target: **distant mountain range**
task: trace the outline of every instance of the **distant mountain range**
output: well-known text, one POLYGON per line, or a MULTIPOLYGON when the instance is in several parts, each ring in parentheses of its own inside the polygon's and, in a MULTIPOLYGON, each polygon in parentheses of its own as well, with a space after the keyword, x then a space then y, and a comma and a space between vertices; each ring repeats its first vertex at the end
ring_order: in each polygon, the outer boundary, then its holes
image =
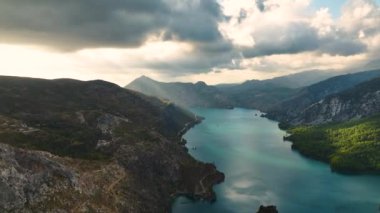
POLYGON ((267 111, 298 92, 300 88, 316 83, 339 74, 340 73, 325 71, 306 71, 308 72, 303 72, 261 81, 257 80, 248 80, 241 84, 223 85, 216 85, 235 105, 236 107, 251 108, 267 111))
POLYGON ((338 74, 333 72, 317 71, 313 71, 295 74, 261 81, 257 80, 250 80, 240 84, 225 84, 213 86, 208 85, 203 82, 194 83, 165 83, 156 81, 145 76, 140 77, 129 84, 126 88, 138 91, 147 95, 156 97, 176 103, 185 107, 201 107, 224 108, 230 108, 237 107, 258 109, 265 112, 269 112, 268 116, 277 120, 285 121, 292 116, 298 115, 304 109, 327 96, 344 90, 352 87, 360 83, 371 79, 380 76, 380 71, 377 70, 348 74, 327 78, 338 74))
POLYGON ((271 108, 282 101, 294 94, 299 90, 297 89, 283 87, 279 86, 268 81, 261 81, 254 80, 250 81, 247 81, 241 84, 233 86, 227 87, 219 87, 219 90, 232 102, 233 102, 235 107, 250 108, 258 109, 264 111, 271 108))
POLYGON ((292 89, 308 86, 317 82, 322 81, 335 76, 345 74, 340 72, 332 71, 327 71, 314 70, 310 71, 306 71, 298 73, 277 77, 271 79, 263 80, 248 80, 241 84, 220 84, 215 86, 219 88, 234 87, 245 87, 245 89, 248 89, 250 85, 258 84, 265 85, 265 84, 270 85, 274 85, 280 88, 294 88, 292 89))
POLYGON ((241 107, 265 110, 275 105, 298 91, 298 88, 309 85, 335 75, 334 72, 320 71, 310 71, 261 81, 255 80, 247 81, 241 84, 223 84, 212 86, 208 85, 203 82, 191 83, 165 83, 156 81, 145 76, 140 77, 129 84, 126 88, 138 91, 148 95, 158 97, 162 99, 169 100, 186 107, 201 107, 224 108, 241 107))

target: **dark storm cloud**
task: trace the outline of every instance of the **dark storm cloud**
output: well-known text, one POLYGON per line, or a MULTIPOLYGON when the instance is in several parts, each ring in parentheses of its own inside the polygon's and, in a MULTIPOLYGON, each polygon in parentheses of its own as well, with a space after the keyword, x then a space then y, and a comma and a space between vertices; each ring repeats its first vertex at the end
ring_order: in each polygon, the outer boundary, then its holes
POLYGON ((268 26, 265 32, 263 32, 258 35, 254 36, 255 44, 254 48, 246 48, 243 52, 244 57, 249 58, 268 55, 279 54, 287 54, 296 53, 314 50, 318 48, 318 42, 317 44, 318 37, 314 29, 302 24, 291 24, 291 25, 282 27, 278 26, 268 26))
POLYGON ((365 52, 367 48, 364 44, 359 41, 352 39, 341 38, 339 39, 330 39, 322 40, 321 45, 320 52, 324 53, 328 53, 331 55, 349 56, 365 52))
POLYGON ((36 43, 55 47, 61 49, 78 49, 88 47, 102 47, 117 46, 121 47, 141 45, 149 35, 156 34, 166 31, 167 38, 183 40, 194 42, 209 42, 222 38, 216 25, 222 16, 219 5, 213 0, 203 0, 190 5, 191 1, 187 1, 189 6, 182 9, 173 7, 173 5, 181 6, 186 1, 172 0, 49 0, 0 0, 0 42, 15 42, 36 43))
POLYGON ((147 63, 141 64, 141 67, 145 66, 156 70, 160 70, 161 73, 172 75, 182 75, 192 73, 203 73, 208 72, 216 68, 238 68, 238 66, 231 63, 233 58, 237 58, 238 56, 237 52, 234 48, 232 44, 223 40, 219 40, 214 42, 205 43, 197 48, 193 53, 184 58, 174 61, 152 63, 146 64, 147 63))

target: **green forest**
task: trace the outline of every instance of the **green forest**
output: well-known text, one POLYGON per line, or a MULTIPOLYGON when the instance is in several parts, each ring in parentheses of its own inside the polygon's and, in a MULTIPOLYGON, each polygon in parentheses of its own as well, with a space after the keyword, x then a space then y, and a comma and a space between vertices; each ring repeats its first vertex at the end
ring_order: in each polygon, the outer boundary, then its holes
POLYGON ((333 170, 346 173, 366 172, 371 173, 380 173, 380 115, 378 115, 373 117, 349 122, 328 124, 316 126, 300 126, 288 129, 289 136, 285 137, 285 139, 293 142, 292 148, 307 156, 323 161, 329 162, 333 170))

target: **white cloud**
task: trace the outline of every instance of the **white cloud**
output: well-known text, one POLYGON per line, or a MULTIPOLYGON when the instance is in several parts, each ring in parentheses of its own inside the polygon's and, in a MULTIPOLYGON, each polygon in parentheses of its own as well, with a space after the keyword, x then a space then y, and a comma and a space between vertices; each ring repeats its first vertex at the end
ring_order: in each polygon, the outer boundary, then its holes
POLYGON ((317 29, 319 36, 324 37, 322 36, 326 36, 331 33, 334 29, 334 22, 332 17, 330 13, 328 8, 323 8, 317 11, 315 16, 311 21, 311 26, 317 29))
POLYGON ((349 0, 342 10, 342 15, 340 18, 339 23, 343 30, 349 33, 356 33, 360 30, 371 31, 380 31, 380 9, 378 5, 372 0, 349 0))
POLYGON ((341 17, 334 19, 328 8, 321 8, 314 12, 310 6, 311 0, 287 0, 283 1, 273 0, 248 1, 244 0, 221 0, 225 13, 231 17, 228 23, 220 23, 220 28, 224 36, 238 46, 245 57, 240 62, 241 69, 251 69, 255 71, 275 73, 279 71, 286 72, 316 69, 349 69, 364 64, 373 57, 373 53, 379 51, 380 9, 372 0, 350 0, 344 6, 341 17))
POLYGON ((255 1, 249 0, 221 0, 221 2, 224 14, 232 18, 227 22, 221 22, 219 27, 224 36, 232 41, 239 46, 248 46, 253 47, 257 43, 254 41, 270 36, 271 39, 276 39, 276 37, 281 37, 280 32, 286 30, 285 28, 293 23, 302 23, 305 19, 306 11, 310 2, 309 0, 288 0, 278 1, 268 0, 264 2, 265 7, 271 8, 264 12, 260 11, 255 1), (277 28, 280 31, 272 31, 277 28))

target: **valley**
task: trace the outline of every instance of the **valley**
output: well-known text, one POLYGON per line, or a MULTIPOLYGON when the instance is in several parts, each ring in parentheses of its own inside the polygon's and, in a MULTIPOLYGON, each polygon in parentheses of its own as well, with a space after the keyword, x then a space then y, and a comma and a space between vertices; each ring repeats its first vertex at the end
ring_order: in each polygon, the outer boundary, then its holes
POLYGON ((380 0, 106 0, 0 0, 0 213, 380 213, 380 0))
MULTIPOLYGON (((322 207, 327 212, 359 212, 362 208, 374 213, 378 201, 374 198, 377 190, 380 160, 379 155, 380 71, 376 70, 338 76, 300 87, 293 87, 277 84, 281 79, 262 81, 248 81, 238 85, 223 85, 209 86, 204 83, 161 83, 144 76, 135 81, 125 89, 105 81, 80 81, 68 79, 49 80, 9 77, 0 77, 0 145, 3 175, 0 180, 2 190, 6 195, 0 200, 2 211, 25 211, 30 210, 51 211, 68 210, 84 212, 96 209, 102 212, 168 212, 201 212, 220 211, 235 212, 236 208, 249 212, 262 206, 276 205, 280 212, 313 212, 312 202, 326 202, 317 199, 322 195, 317 192, 301 205, 296 202, 304 192, 287 188, 284 184, 296 184, 283 182, 270 176, 282 177, 287 176, 285 180, 310 180, 309 174, 319 175, 320 180, 330 180, 357 187, 370 187, 371 189, 359 191, 361 198, 346 196, 336 198, 337 194, 331 194, 330 203, 322 207), (202 202, 189 204, 187 199, 217 202, 212 205, 202 202), (345 174, 368 174, 361 177, 350 177, 345 174), (286 190, 293 190, 292 196, 286 195, 286 190), (349 204, 345 201, 352 199, 360 200, 349 204), (324 162, 305 159, 303 156, 324 162), (279 192, 271 186, 279 187, 279 192), (224 181, 221 186, 213 187, 224 181)), ((337 193, 353 194, 336 185, 337 193)), ((329 188, 324 183, 315 183, 318 189, 329 188)), ((291 82, 293 75, 284 79, 291 82)))

